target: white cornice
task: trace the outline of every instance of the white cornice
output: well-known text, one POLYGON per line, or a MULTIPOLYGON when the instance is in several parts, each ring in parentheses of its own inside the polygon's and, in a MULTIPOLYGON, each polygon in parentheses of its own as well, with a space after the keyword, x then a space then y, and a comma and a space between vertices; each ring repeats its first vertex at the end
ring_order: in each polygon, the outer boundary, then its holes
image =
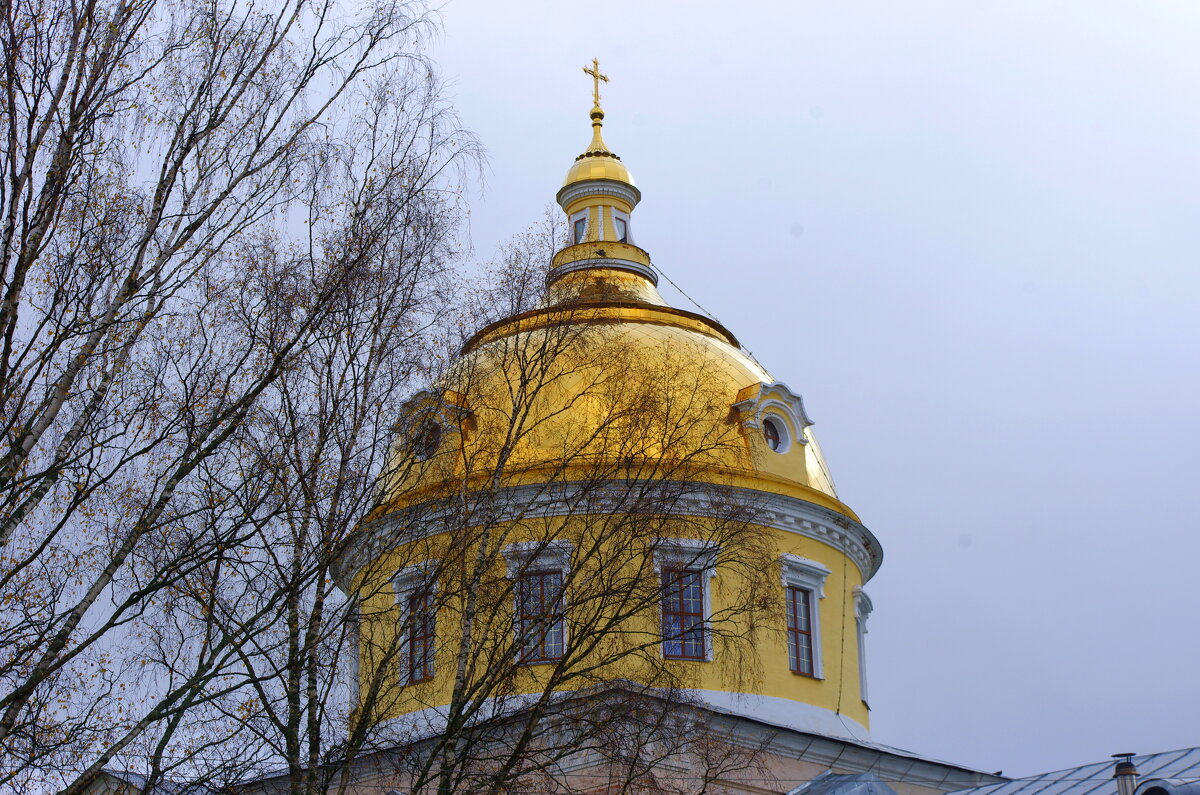
MULTIPOLYGON (((747 507, 749 522, 813 539, 845 554, 857 567, 865 583, 880 567, 884 551, 875 536, 862 524, 834 511, 800 499, 756 490, 700 483, 663 482, 664 487, 682 488, 683 493, 669 495, 670 513, 683 516, 727 516, 731 505, 747 507)), ((629 508, 629 484, 622 481, 603 483, 534 484, 503 489, 491 497, 488 514, 496 521, 571 515, 585 505, 589 514, 616 513, 629 508)), ((359 528, 331 570, 338 586, 347 591, 354 577, 366 563, 396 546, 447 531, 457 519, 461 507, 451 508, 433 503, 422 503, 387 515, 359 528)), ((643 496, 650 484, 639 487, 643 496)), ((466 525, 478 523, 468 519, 466 525)))
POLYGON ((623 200, 632 207, 636 206, 640 200, 641 196, 640 190, 633 186, 616 180, 598 179, 578 182, 565 186, 559 191, 556 197, 558 202, 564 209, 579 198, 593 195, 614 196, 623 200))

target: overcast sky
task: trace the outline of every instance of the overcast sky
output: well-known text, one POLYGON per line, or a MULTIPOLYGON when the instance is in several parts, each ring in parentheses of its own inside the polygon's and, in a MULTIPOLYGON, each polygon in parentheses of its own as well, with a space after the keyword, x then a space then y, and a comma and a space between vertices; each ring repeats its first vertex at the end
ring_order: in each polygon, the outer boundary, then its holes
MULTIPOLYGON (((883 542, 885 564, 867 589, 876 604, 868 638, 873 733, 877 741, 1010 776, 1070 766, 1125 751, 1150 752, 1200 745, 1200 642, 1195 585, 1200 549, 1196 518, 1200 473, 1200 4, 1194 2, 738 2, 515 2, 452 0, 443 7, 444 37, 433 48, 463 118, 489 151, 488 185, 473 203, 472 238, 481 257, 538 217, 589 138, 590 82, 580 70, 595 55, 612 80, 605 89, 606 140, 632 170, 644 196, 632 229, 657 266, 735 333, 777 378, 802 393, 843 498, 883 542)), ((668 286, 668 300, 690 306, 668 286)))

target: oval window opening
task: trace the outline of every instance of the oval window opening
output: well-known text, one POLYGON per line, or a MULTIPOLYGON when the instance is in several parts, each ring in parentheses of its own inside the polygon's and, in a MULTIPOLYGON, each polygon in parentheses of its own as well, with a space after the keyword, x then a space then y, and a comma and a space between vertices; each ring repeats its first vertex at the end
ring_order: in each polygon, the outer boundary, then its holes
POLYGON ((425 460, 431 458, 437 451, 440 446, 443 434, 442 427, 435 421, 431 419, 425 421, 416 429, 411 441, 414 453, 419 460, 425 460))
POLYGON ((784 432, 780 425, 776 420, 767 418, 763 422, 763 431, 764 437, 768 446, 772 451, 781 452, 784 446, 784 432))

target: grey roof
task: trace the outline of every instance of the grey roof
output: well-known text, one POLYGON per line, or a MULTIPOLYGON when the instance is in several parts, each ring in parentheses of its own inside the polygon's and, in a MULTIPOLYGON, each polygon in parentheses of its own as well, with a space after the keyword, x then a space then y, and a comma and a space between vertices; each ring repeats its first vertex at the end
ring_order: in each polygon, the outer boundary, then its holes
POLYGON ((871 771, 857 774, 837 774, 827 771, 814 779, 790 791, 786 795, 896 795, 895 791, 871 771))
MULTIPOLYGON (((974 795, 1115 795, 1117 789, 1113 776, 1115 761, 1108 760, 1013 780, 1004 783, 981 786, 957 791, 974 795)), ((1200 747, 1136 756, 1131 759, 1137 768, 1139 781, 1154 779, 1200 780, 1200 747)))

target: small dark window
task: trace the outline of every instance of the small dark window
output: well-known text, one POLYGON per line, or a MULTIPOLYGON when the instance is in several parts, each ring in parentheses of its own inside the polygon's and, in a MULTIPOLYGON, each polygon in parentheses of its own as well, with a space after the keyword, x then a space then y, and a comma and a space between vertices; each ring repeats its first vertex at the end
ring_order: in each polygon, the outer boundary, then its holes
POLYGON ((521 662, 528 663, 554 662, 562 658, 564 651, 563 577, 562 571, 542 571, 523 574, 518 580, 516 633, 520 647, 521 662))
POLYGON ((783 445, 783 435, 780 427, 776 421, 772 419, 767 419, 763 421, 763 433, 768 446, 773 451, 779 452, 783 445))
POLYGON ((574 221, 574 243, 581 243, 584 241, 586 229, 586 219, 581 218, 574 221))
POLYGON ((427 590, 421 590, 408 598, 409 620, 408 665, 410 683, 429 681, 434 675, 435 616, 432 593, 427 590))
POLYGON ((788 645, 790 668, 795 673, 814 677, 814 664, 811 611, 812 603, 812 591, 790 585, 787 589, 787 621, 788 645))
POLYGON ((668 569, 663 572, 662 632, 664 657, 678 659, 706 659, 706 647, 702 571, 687 569, 668 569))
POLYGON ((425 460, 431 458, 437 451, 441 444, 443 433, 441 425, 432 419, 427 419, 418 426, 412 435, 411 443, 414 454, 419 460, 425 460))
POLYGON ((616 236, 618 241, 623 243, 627 242, 627 222, 622 218, 614 218, 614 224, 616 232, 616 236))

